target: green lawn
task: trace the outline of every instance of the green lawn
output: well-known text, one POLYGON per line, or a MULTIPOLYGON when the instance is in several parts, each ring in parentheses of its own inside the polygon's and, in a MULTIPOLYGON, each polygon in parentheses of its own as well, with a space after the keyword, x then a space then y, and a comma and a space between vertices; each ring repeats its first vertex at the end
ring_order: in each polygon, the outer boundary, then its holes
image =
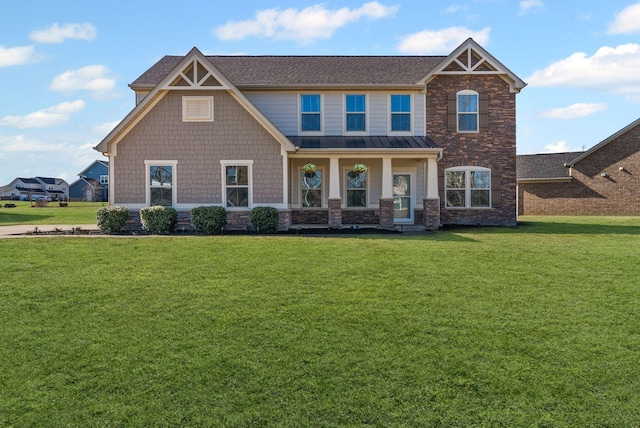
POLYGON ((0 201, 0 226, 18 225, 22 224, 33 225, 61 225, 84 224, 96 224, 96 213, 99 208, 109 205, 108 203, 98 202, 94 203, 88 202, 69 202, 67 207, 61 207, 58 202, 49 202, 46 207, 39 207, 34 203, 26 201, 0 201), (5 203, 11 203, 16 204, 16 208, 4 208, 5 203))
POLYGON ((327 238, 290 236, 142 237, 51 237, 0 240, 0 426, 243 426, 330 427, 347 426, 640 427, 640 217, 613 218, 525 217, 518 228, 466 228, 442 230, 431 236, 381 235, 327 238))

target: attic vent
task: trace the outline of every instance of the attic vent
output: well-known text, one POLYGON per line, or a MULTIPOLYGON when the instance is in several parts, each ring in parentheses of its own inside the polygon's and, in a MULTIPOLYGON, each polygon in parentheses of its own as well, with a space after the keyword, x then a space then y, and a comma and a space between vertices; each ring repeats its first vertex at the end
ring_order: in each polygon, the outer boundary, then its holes
POLYGON ((182 96, 183 112, 183 121, 201 121, 213 122, 213 96, 182 96))

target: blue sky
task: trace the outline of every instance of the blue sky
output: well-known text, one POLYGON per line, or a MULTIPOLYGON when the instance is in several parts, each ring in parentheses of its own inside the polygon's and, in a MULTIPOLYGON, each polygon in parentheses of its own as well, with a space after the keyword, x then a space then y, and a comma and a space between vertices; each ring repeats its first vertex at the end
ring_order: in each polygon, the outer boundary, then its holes
POLYGON ((423 0, 331 1, 283 0, 228 2, 215 1, 172 2, 37 0, 4 0, 0 20, 0 185, 8 184, 14 177, 48 176, 65 178, 70 184, 94 159, 105 159, 92 149, 134 106, 134 94, 127 86, 163 55, 185 55, 194 45, 206 54, 303 55, 447 55, 467 37, 472 37, 529 85, 517 96, 517 146, 518 154, 586 150, 640 117, 640 2, 616 0, 604 2, 533 0, 423 0))

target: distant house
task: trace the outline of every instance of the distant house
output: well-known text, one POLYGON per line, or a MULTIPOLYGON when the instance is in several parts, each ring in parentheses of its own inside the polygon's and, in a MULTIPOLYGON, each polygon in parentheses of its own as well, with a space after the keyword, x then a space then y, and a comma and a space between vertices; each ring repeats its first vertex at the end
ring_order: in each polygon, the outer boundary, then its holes
POLYGON ((195 48, 184 56, 164 56, 130 85, 136 96, 136 106, 95 149, 110 159, 109 203, 135 210, 161 204, 185 212, 202 205, 225 206, 229 229, 246 229, 252 207, 269 206, 279 209, 281 229, 311 225, 323 225, 334 228, 364 224, 392 230, 397 225, 413 225, 435 230, 443 224, 516 225, 516 96, 526 83, 470 38, 447 56, 206 56, 195 48))
POLYGON ((28 200, 35 196, 39 198, 43 196, 53 201, 68 200, 69 196, 69 186, 67 182, 61 178, 35 177, 29 178, 17 177, 9 184, 0 188, 0 198, 4 199, 23 200, 28 200))
POLYGON ((96 160, 90 165, 78 174, 80 178, 71 184, 69 190, 69 199, 76 201, 101 202, 108 201, 108 161, 96 160))
POLYGON ((587 151, 550 154, 517 155, 518 214, 523 215, 640 215, 640 118, 593 147, 587 151))

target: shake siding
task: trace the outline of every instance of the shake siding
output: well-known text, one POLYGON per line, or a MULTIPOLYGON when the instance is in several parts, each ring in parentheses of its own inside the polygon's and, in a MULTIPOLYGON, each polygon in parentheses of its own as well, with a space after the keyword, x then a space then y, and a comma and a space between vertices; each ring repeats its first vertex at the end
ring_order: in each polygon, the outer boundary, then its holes
POLYGON ((222 202, 221 166, 219 160, 253 160, 253 203, 283 203, 282 192, 282 160, 279 143, 241 106, 228 94, 222 91, 198 92, 197 95, 210 95, 214 96, 214 122, 182 122, 182 95, 196 95, 194 91, 171 91, 159 102, 117 146, 118 154, 114 161, 114 173, 117 184, 114 204, 144 204, 147 185, 145 181, 145 160, 177 160, 176 177, 177 204, 218 204, 222 202))
POLYGON ((258 93, 249 92, 245 94, 254 105, 277 127, 286 135, 297 135, 298 131, 298 93, 258 93))

